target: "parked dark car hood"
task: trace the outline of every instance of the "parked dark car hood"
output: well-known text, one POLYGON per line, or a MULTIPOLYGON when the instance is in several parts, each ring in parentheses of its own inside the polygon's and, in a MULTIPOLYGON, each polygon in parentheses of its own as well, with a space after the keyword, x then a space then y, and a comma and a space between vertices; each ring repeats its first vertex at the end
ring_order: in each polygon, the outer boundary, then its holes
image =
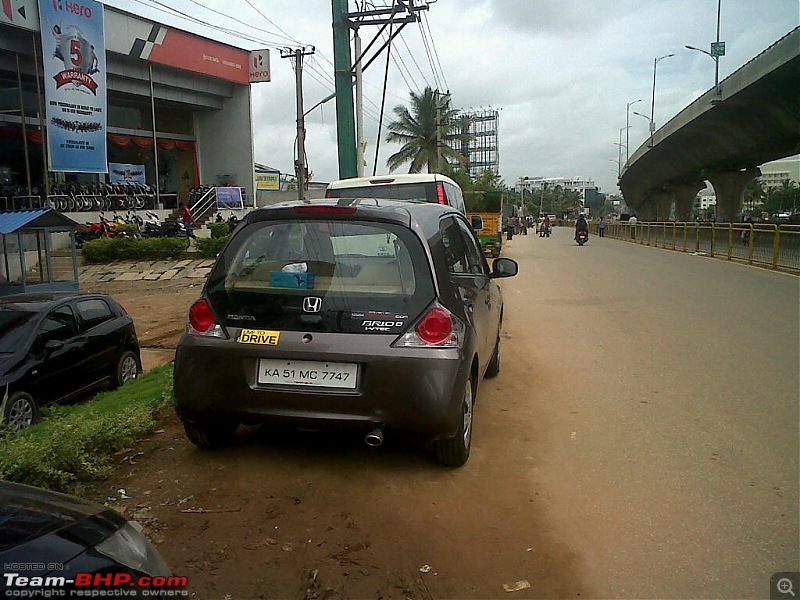
POLYGON ((0 480, 0 562, 12 560, 35 560, 36 554, 47 548, 49 560, 56 560, 51 551, 58 549, 60 561, 65 561, 81 552, 85 544, 92 545, 97 544, 117 530, 124 522, 123 518, 102 506, 76 498, 40 489, 0 480))

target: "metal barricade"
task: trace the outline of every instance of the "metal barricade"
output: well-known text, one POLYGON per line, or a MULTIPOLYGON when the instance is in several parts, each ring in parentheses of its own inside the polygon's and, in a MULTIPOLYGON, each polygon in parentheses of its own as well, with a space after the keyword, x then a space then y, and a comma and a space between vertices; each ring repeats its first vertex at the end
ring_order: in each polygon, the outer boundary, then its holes
POLYGON ((800 274, 800 225, 761 223, 662 222, 638 222, 634 224, 619 222, 606 224, 606 237, 654 247, 698 254, 775 269, 779 269, 800 274))

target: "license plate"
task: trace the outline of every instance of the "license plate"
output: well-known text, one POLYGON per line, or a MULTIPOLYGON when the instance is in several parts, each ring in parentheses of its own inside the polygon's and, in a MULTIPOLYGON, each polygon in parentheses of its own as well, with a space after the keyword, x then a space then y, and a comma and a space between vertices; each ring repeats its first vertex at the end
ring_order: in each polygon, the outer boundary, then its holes
POLYGON ((273 384, 346 389, 356 389, 358 365, 351 363, 325 362, 311 361, 260 359, 258 370, 258 384, 273 384))

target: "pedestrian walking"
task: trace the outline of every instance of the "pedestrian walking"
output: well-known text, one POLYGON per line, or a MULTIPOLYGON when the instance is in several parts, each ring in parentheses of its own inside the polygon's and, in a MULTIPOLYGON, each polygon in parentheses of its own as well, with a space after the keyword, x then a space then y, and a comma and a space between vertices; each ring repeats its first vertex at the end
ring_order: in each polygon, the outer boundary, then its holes
POLYGON ((599 236, 600 238, 604 237, 605 225, 606 227, 605 221, 603 216, 601 216, 598 224, 599 236))
POLYGON ((514 221, 513 217, 509 216, 506 221, 506 236, 507 234, 506 240, 508 241, 512 240, 514 231, 514 221))
POLYGON ((631 234, 631 239, 636 239, 636 227, 637 219, 635 215, 631 215, 629 222, 631 234))
POLYGON ((188 238, 196 240, 196 235, 193 233, 192 228, 194 221, 191 211, 187 205, 183 201, 180 204, 181 211, 180 212, 180 218, 184 226, 185 231, 188 238))

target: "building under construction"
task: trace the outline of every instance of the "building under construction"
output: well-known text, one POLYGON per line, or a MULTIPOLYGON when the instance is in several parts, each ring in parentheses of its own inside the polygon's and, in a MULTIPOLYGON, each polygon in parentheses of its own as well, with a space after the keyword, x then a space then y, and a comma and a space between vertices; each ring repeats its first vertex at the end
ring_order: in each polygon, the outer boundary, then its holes
POLYGON ((499 173, 498 125, 499 117, 499 111, 489 108, 471 112, 463 112, 458 116, 465 121, 461 132, 472 136, 470 142, 462 142, 459 150, 467 159, 467 173, 472 177, 478 177, 487 169, 497 174, 499 173))

